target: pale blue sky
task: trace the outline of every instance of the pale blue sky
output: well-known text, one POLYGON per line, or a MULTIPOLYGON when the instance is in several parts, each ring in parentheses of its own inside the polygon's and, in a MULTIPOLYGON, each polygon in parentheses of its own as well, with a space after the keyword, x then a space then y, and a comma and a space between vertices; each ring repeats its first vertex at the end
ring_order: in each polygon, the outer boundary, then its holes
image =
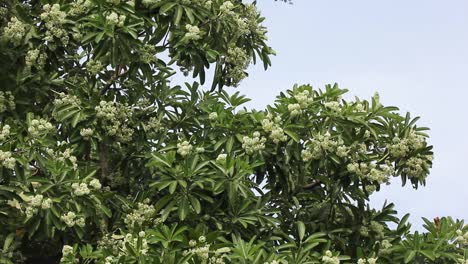
POLYGON ((417 225, 421 225, 420 216, 431 218, 448 215, 468 221, 468 102, 468 0, 389 0, 385 1, 367 0, 294 0, 293 6, 269 0, 259 0, 258 7, 267 19, 265 23, 269 30, 269 43, 278 53, 272 60, 273 66, 266 73, 260 65, 249 68, 250 76, 236 89, 253 99, 248 106, 260 109, 272 102, 279 92, 291 88, 294 83, 307 83, 320 88, 325 84, 337 82, 343 87, 350 89, 350 94, 368 99, 377 90, 384 104, 398 106, 403 110, 422 117, 419 124, 430 127, 430 142, 434 145, 435 156, 434 165, 426 187, 414 190, 408 186, 401 188, 400 180, 394 179, 391 186, 372 196, 374 206, 380 207, 386 199, 395 203, 400 215, 409 212, 412 216, 411 220, 417 225))

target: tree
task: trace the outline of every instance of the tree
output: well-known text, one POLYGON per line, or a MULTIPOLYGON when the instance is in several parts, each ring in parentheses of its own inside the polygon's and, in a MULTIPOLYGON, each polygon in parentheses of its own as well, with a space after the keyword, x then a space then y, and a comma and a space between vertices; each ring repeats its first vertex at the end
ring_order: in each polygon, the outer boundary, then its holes
POLYGON ((432 147, 426 141, 425 128, 415 125, 418 119, 400 115, 397 107, 383 106, 377 94, 369 100, 346 101, 340 97, 347 92, 334 84, 318 90, 306 85, 298 85, 277 97, 276 102, 262 111, 247 110, 241 105, 250 100, 238 93, 227 93, 225 86, 236 86, 247 76, 246 69, 251 62, 261 62, 268 69, 273 51, 266 43, 266 30, 254 3, 214 0, 115 0, 33 1, 2 0, 1 9, 0 73, 0 219, 1 263, 361 263, 466 263, 467 227, 460 221, 444 218, 426 222, 427 234, 411 233, 407 218, 398 219, 391 203, 379 210, 371 209, 368 204, 369 195, 395 175, 415 188, 424 185, 432 163, 432 147), (171 84, 170 77, 179 72, 192 75, 194 81, 181 86, 171 84), (214 66, 214 78, 205 90, 206 71, 214 66), (397 223, 395 230, 388 227, 389 222, 397 223))

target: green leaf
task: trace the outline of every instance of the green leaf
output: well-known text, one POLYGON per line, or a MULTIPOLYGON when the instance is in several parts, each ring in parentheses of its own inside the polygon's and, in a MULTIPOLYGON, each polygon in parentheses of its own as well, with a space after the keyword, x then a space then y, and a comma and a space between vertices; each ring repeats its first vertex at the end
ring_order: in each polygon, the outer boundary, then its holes
POLYGON ((300 141, 299 135, 298 135, 294 132, 288 129, 285 129, 284 132, 288 135, 297 143, 301 142, 300 141))
POLYGON ((416 255, 416 251, 412 250, 410 251, 409 251, 405 254, 404 263, 407 263, 411 262, 416 255))
POLYGON ((183 14, 183 7, 180 5, 178 5, 176 11, 174 18, 174 23, 175 25, 179 25, 181 19, 183 14))
POLYGON ((6 252, 7 252, 15 237, 15 233, 13 232, 14 233, 10 233, 6 238, 3 245, 3 251, 6 252))
POLYGON ((175 2, 172 2, 168 3, 164 5, 160 8, 159 13, 162 14, 166 13, 174 7, 177 3, 175 2))
POLYGON ((302 221, 298 221, 297 223, 298 233, 300 241, 303 241, 303 239, 305 235, 305 229, 306 231, 305 225, 302 221))

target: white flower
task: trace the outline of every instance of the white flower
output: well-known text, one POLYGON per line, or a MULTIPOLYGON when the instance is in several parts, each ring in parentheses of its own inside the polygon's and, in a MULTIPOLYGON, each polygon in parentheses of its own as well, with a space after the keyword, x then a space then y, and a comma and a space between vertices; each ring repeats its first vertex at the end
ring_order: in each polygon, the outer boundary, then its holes
POLYGON ((11 92, 9 91, 6 92, 0 91, 0 113, 4 112, 8 110, 15 110, 16 105, 15 102, 15 98, 11 92))
POLYGON ((177 143, 177 153, 178 153, 182 156, 186 156, 190 154, 193 148, 188 141, 184 141, 180 143, 177 143))
POLYGON ((313 101, 313 97, 308 90, 304 90, 304 91, 298 93, 293 96, 297 101, 300 105, 300 106, 304 108, 310 105, 313 101))
POLYGON ((341 111, 341 107, 339 103, 340 102, 334 101, 330 101, 332 102, 328 102, 324 103, 325 107, 330 109, 331 110, 335 112, 339 112, 341 111))
POLYGON ((322 258, 323 263, 326 264, 339 264, 340 262, 340 260, 336 257, 333 256, 331 251, 327 250, 322 258))
POLYGON ((53 202, 50 198, 46 198, 46 199, 42 201, 41 208, 43 209, 47 209, 51 208, 53 202))
POLYGON ((204 236, 200 236, 198 239, 199 242, 202 243, 206 242, 206 237, 204 236))
POLYGON ((195 150, 196 153, 204 153, 205 151, 206 150, 202 147, 197 147, 195 150))
POLYGON ((0 142, 6 140, 10 135, 10 126, 8 125, 4 125, 1 130, 0 133, 0 142))
POLYGON ((291 116, 296 116, 302 113, 300 104, 295 103, 293 104, 288 104, 288 111, 290 112, 291 116))
POLYGON ((219 154, 216 159, 216 161, 220 162, 224 162, 226 160, 227 156, 227 154, 219 154))
POLYGON ((218 118, 218 114, 215 112, 211 112, 209 115, 209 119, 212 120, 216 120, 218 118))
POLYGON ((220 7, 220 11, 223 13, 230 13, 230 12, 234 7, 233 3, 230 1, 225 1, 220 7))
POLYGON ((266 139, 263 137, 261 137, 259 132, 254 132, 252 137, 244 136, 242 140, 242 146, 246 151, 249 154, 265 149, 265 145, 266 139))
POLYGON ((65 256, 72 255, 74 252, 74 248, 68 245, 64 245, 62 251, 62 255, 65 256))
POLYGON ((39 195, 36 195, 31 198, 30 202, 29 202, 31 206, 36 207, 41 207, 43 199, 43 195, 37 194, 39 195))
POLYGON ((18 202, 19 201, 13 198, 12 200, 8 200, 7 203, 10 206, 19 210, 21 210, 21 204, 18 202))
POLYGON ((197 245, 197 241, 193 240, 190 240, 189 243, 190 248, 191 247, 195 247, 197 245))
POLYGON ((94 179, 90 181, 89 185, 95 189, 100 189, 102 186, 99 180, 98 179, 94 179))
POLYGON ((46 120, 44 119, 32 119, 30 125, 28 128, 28 131, 31 137, 34 138, 41 136, 46 135, 52 131, 54 130, 54 128, 52 124, 46 120))
POLYGON ((119 15, 117 13, 113 12, 110 13, 110 14, 106 16, 106 19, 109 24, 114 25, 118 24, 119 22, 119 15))
POLYGON ((2 34, 5 38, 9 39, 14 45, 18 45, 22 42, 21 41, 26 34, 27 33, 28 25, 22 22, 15 17, 12 17, 10 21, 7 25, 4 30, 4 34, 2 34))
POLYGON ((0 151, 0 165, 1 165, 8 169, 14 169, 16 164, 16 159, 12 157, 12 156, 11 152, 7 151, 5 152, 1 150, 0 151))
POLYGON ((84 227, 85 225, 85 219, 83 217, 79 217, 81 218, 78 218, 75 222, 76 225, 80 227, 84 227))
POLYGON ((86 183, 82 183, 78 184, 79 183, 73 183, 72 186, 74 193, 77 196, 81 196, 86 195, 90 193, 90 191, 87 184, 86 183))
POLYGON ((185 27, 187 31, 185 34, 185 38, 187 38, 187 40, 197 40, 201 38, 201 33, 200 29, 196 26, 195 26, 188 24, 185 27))
POLYGON ((84 128, 80 130, 80 134, 83 138, 88 139, 92 136, 94 132, 93 133, 93 129, 89 128, 84 128))
POLYGON ((61 216, 62 222, 63 220, 68 227, 73 227, 75 225, 75 221, 76 215, 74 212, 68 212, 68 213, 61 216))

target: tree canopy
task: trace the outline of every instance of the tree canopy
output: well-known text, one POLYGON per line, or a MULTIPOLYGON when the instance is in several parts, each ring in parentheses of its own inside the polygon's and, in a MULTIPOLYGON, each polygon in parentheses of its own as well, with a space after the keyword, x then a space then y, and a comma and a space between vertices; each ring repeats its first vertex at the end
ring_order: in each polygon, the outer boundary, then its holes
POLYGON ((382 105, 377 93, 368 100, 343 98, 347 91, 336 84, 317 89, 307 85, 297 85, 278 95, 277 100, 262 110, 248 110, 243 105, 249 98, 225 88, 239 85, 248 75, 247 68, 252 63, 263 63, 266 70, 275 51, 267 45, 266 29, 255 3, 237 0, 113 0, 35 1, 1 0, 0 5, 0 212, 0 263, 258 263, 263 264, 326 263, 467 263, 468 227, 461 221, 446 217, 425 221, 426 233, 411 232, 407 214, 399 220, 392 203, 375 210, 369 206, 369 197, 394 177, 400 177, 404 185, 417 188, 425 184, 432 164, 432 147, 427 141, 427 128, 418 125, 418 119, 401 113, 397 107, 382 105), (191 82, 176 85, 170 81, 178 72, 190 76, 191 82), (205 77, 211 69, 214 78, 205 77))

